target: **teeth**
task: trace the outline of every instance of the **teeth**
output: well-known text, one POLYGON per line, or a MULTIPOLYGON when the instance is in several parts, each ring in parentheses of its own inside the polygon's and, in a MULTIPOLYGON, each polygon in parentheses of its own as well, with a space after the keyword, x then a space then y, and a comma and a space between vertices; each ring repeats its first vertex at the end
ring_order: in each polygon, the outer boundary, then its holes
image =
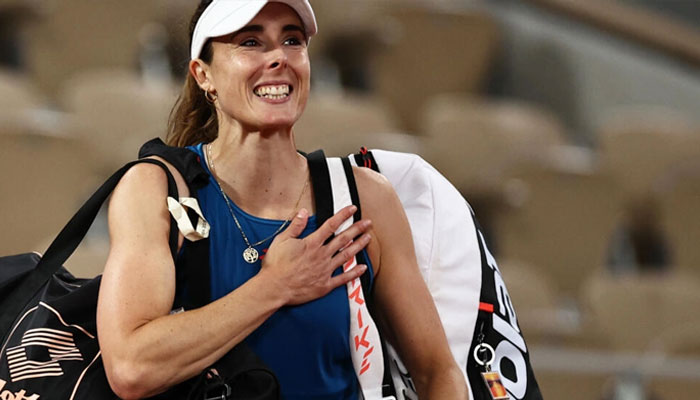
POLYGON ((266 98, 275 99, 281 99, 288 96, 290 90, 289 85, 279 85, 277 86, 263 86, 256 88, 254 92, 257 96, 266 98))

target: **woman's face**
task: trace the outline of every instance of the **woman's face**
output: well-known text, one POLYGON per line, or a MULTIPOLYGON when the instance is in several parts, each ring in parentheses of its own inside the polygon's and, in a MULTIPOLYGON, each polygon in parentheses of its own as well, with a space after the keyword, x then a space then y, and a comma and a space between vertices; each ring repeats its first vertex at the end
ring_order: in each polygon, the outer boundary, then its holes
POLYGON ((292 126, 302 114, 308 98, 310 83, 310 67, 303 25, 295 11, 285 4, 272 2, 267 4, 249 24, 233 34, 213 39, 213 57, 209 70, 208 78, 218 97, 218 106, 224 119, 231 118, 250 130, 261 130, 288 127, 292 126))

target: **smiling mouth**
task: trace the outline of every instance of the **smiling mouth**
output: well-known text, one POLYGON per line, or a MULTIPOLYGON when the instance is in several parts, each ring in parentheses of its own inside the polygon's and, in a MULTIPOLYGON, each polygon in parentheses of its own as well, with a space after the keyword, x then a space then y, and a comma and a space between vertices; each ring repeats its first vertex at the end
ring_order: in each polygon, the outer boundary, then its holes
POLYGON ((254 89, 254 94, 259 97, 267 99, 275 99, 273 100, 283 99, 289 96, 294 89, 289 85, 284 84, 282 85, 273 85, 259 86, 254 89))

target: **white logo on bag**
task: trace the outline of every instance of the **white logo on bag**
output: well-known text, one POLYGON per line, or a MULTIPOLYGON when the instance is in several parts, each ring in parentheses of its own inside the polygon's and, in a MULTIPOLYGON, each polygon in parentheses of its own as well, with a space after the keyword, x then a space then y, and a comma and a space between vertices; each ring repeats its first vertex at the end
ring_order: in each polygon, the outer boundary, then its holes
POLYGON ((504 386, 511 396, 517 399, 522 399, 526 394, 528 383, 527 367, 524 356, 528 351, 517 323, 517 318, 509 295, 499 270, 495 259, 486 245, 482 233, 478 231, 479 239, 483 247, 488 265, 494 271, 494 284, 498 299, 498 309, 493 312, 493 328, 503 336, 506 340, 501 341, 495 348, 495 355, 494 366, 497 371, 503 359, 508 359, 515 368, 515 381, 501 374, 501 379, 504 386), (509 318, 506 321, 502 316, 509 318))
MULTIPOLYGON (((23 336, 20 345, 7 350, 7 358, 11 381, 16 382, 26 379, 41 378, 51 376, 63 376, 63 371, 60 365, 60 361, 83 361, 83 357, 75 344, 72 333, 48 328, 37 328, 26 331, 23 336), (46 348, 50 359, 46 361, 29 360, 27 350, 36 346, 46 348)), ((30 354, 37 350, 31 349, 30 354)))
POLYGON ((26 390, 22 389, 14 393, 9 390, 3 390, 7 382, 1 379, 0 380, 0 399, 5 400, 39 400, 40 396, 37 394, 30 395, 26 395, 26 390))

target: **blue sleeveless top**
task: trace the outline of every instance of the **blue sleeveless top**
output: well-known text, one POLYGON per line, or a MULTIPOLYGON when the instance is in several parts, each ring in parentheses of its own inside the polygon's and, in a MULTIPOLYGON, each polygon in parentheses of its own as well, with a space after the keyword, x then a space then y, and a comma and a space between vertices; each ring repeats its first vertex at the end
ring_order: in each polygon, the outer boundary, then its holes
MULTIPOLYGON (((350 319, 346 286, 341 286, 319 299, 297 306, 286 306, 279 309, 245 339, 247 344, 267 365, 276 375, 280 383, 283 398, 287 400, 357 399, 359 394, 358 384, 351 360, 349 330, 350 319)), ((199 203, 206 220, 210 223, 210 260, 212 301, 223 297, 243 284, 261 270, 261 259, 251 265, 243 260, 242 253, 247 247, 214 179, 210 174, 210 184, 197 191, 199 203)), ((238 207, 229 199, 230 205, 251 244, 270 236, 279 228, 283 221, 263 219, 249 214, 238 207)), ((305 229, 299 237, 305 237, 317 229, 316 218, 311 216, 305 229)), ((203 144, 188 147, 200 156, 201 165, 209 172, 203 153, 203 144)), ((255 248, 263 259, 272 238, 255 248)), ((369 264, 367 273, 374 274, 369 264)), ((334 274, 341 273, 341 267, 334 274)))

